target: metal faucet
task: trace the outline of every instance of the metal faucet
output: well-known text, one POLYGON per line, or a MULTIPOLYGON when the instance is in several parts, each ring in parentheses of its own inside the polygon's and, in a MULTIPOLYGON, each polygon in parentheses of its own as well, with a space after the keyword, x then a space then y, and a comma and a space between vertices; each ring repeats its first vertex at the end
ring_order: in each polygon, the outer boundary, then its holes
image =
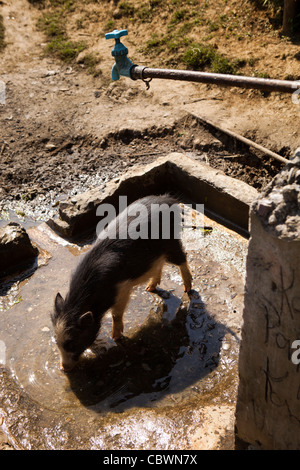
POLYGON ((149 88, 149 81, 154 78, 185 81, 204 83, 210 83, 221 86, 239 87, 249 89, 258 89, 270 92, 278 91, 285 93, 299 93, 300 87, 300 81, 296 81, 272 79, 268 79, 227 74, 213 73, 184 70, 159 69, 135 65, 127 58, 128 50, 120 41, 120 37, 128 35, 127 29, 122 30, 115 30, 110 33, 105 34, 105 39, 115 39, 115 45, 111 53, 115 59, 115 63, 112 68, 112 80, 117 80, 122 76, 128 77, 134 80, 140 79, 146 83, 147 89, 149 88))
POLYGON ((113 81, 119 80, 120 76, 131 77, 130 72, 134 65, 131 61, 127 56, 129 50, 121 43, 120 38, 129 34, 126 29, 122 30, 115 30, 109 33, 105 34, 105 39, 115 39, 115 43, 114 47, 111 52, 111 56, 115 57, 115 62, 112 68, 111 76, 113 81))

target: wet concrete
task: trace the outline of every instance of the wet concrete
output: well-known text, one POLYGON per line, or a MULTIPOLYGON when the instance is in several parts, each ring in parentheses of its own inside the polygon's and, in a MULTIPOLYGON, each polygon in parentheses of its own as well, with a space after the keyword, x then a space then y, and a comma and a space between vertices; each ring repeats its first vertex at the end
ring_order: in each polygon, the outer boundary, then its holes
POLYGON ((193 291, 190 295, 184 294, 181 278, 176 267, 168 265, 164 268, 161 286, 156 293, 145 292, 145 286, 140 286, 134 291, 125 318, 125 336, 116 344, 110 339, 111 319, 108 312, 95 344, 84 355, 79 365, 72 373, 66 374, 60 371, 58 350, 54 342, 50 313, 56 292, 66 293, 71 272, 89 244, 79 247, 61 240, 44 224, 28 230, 31 238, 48 257, 46 262, 20 283, 11 283, 11 288, 2 294, 2 310, 0 314, 0 424, 15 448, 34 449, 185 449, 234 448, 234 417, 237 386, 237 367, 243 300, 243 293, 247 240, 209 219, 205 218, 206 231, 189 230, 183 237, 194 279, 193 291))

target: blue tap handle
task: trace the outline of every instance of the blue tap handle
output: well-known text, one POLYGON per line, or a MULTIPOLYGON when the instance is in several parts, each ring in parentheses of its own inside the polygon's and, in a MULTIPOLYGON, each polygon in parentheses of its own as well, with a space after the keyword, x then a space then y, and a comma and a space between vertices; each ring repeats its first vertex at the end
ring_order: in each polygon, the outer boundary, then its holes
POLYGON ((128 31, 125 29, 121 30, 115 30, 109 33, 106 33, 105 35, 105 39, 120 39, 120 37, 128 35, 128 31))
POLYGON ((120 41, 120 37, 128 35, 128 33, 126 29, 122 30, 115 30, 109 33, 105 33, 105 39, 115 39, 115 45, 111 52, 112 56, 115 57, 115 63, 112 69, 112 80, 118 80, 121 75, 126 77, 130 77, 130 71, 134 64, 127 58, 128 50, 120 41))

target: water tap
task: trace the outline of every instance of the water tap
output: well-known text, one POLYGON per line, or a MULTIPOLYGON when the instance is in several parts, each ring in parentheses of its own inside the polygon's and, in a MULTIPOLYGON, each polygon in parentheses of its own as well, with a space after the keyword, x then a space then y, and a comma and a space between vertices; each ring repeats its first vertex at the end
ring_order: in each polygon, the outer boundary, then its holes
POLYGON ((105 34, 105 39, 115 39, 115 43, 114 47, 111 52, 111 56, 115 57, 115 62, 112 68, 111 76, 113 81, 118 80, 122 76, 129 77, 131 78, 130 74, 131 68, 135 65, 131 61, 127 56, 129 50, 121 43, 120 38, 129 34, 126 29, 122 30, 115 30, 109 33, 105 34))

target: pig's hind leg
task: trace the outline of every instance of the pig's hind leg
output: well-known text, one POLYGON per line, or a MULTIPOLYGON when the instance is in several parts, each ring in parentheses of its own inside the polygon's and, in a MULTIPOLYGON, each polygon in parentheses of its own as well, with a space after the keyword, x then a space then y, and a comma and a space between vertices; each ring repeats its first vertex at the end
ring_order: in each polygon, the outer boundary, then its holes
POLYGON ((184 290, 185 292, 189 292, 191 290, 192 286, 192 275, 190 271, 189 265, 188 265, 187 261, 186 261, 179 265, 179 267, 184 285, 184 290))
POLYGON ((146 290, 150 292, 152 292, 156 290, 157 284, 158 286, 161 282, 161 276, 164 263, 164 260, 160 261, 155 266, 153 270, 153 272, 151 272, 151 277, 146 287, 146 290))
POLYGON ((187 261, 185 252, 183 250, 180 240, 172 240, 172 245, 168 254, 168 259, 167 257, 168 262, 174 264, 178 266, 183 280, 184 286, 184 291, 189 292, 192 287, 192 275, 187 261))

